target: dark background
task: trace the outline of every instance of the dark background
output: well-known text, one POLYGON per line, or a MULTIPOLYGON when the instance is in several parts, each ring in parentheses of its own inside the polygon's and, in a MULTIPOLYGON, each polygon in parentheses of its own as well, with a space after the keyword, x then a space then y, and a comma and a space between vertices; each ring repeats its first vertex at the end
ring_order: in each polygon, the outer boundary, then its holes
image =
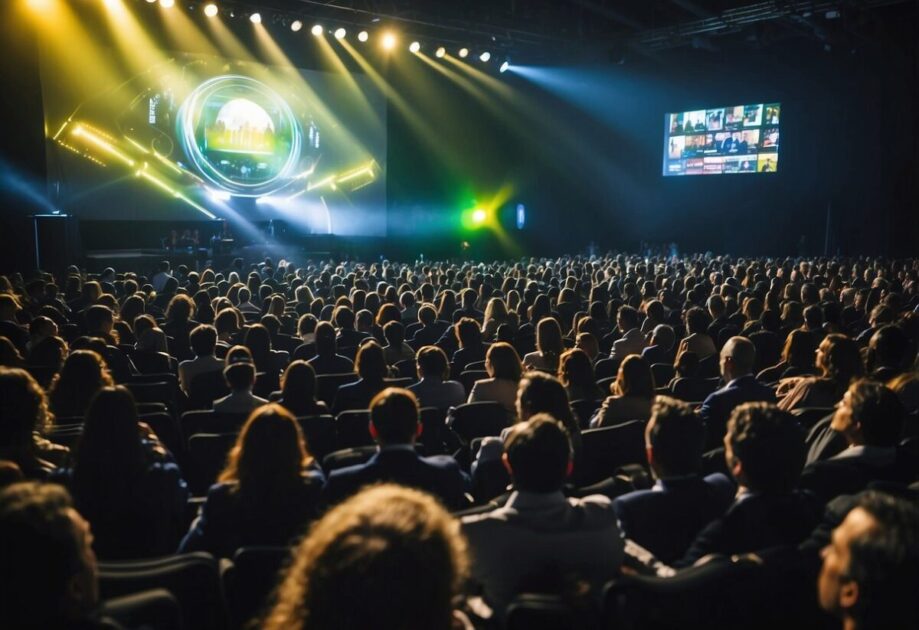
MULTIPOLYGON (((919 55, 916 7, 910 3, 880 14, 872 36, 832 46, 805 37, 759 46, 721 44, 716 50, 688 48, 609 59, 540 61, 539 75, 557 83, 557 90, 510 71, 498 79, 514 90, 513 100, 491 92, 481 100, 425 66, 380 67, 391 84, 411 104, 414 117, 426 121, 424 133, 393 105, 388 106, 388 173, 389 239, 370 245, 388 256, 458 254, 459 240, 472 240, 474 253, 551 254, 581 250, 592 240, 600 248, 638 248, 640 241, 677 242, 682 250, 763 254, 829 254, 915 255, 919 234, 919 128, 919 55), (782 102, 780 165, 778 174, 729 177, 661 177, 664 113, 745 102, 782 102), (510 241, 459 231, 458 210, 478 203, 507 184, 512 190, 507 204, 526 203, 529 228, 520 234, 509 230, 510 241)), ((17 189, 40 186, 45 177, 44 134, 35 40, 6 2, 0 35, 4 97, 0 106, 3 187, 0 268, 30 269, 30 225, 21 218, 41 208, 17 189)), ((315 67, 315 53, 278 27, 271 30, 281 44, 289 43, 294 64, 315 67)), ((121 227, 109 233, 125 247, 133 247, 137 232, 121 227)), ((241 33, 250 25, 235 21, 241 33)))

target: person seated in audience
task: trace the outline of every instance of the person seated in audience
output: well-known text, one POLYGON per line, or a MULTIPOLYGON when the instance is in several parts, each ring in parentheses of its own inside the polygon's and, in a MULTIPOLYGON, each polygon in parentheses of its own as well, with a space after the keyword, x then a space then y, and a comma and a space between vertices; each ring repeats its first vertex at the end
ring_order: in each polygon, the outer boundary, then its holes
POLYGON ((894 392, 880 383, 863 379, 853 383, 845 393, 833 416, 830 427, 845 438, 847 448, 827 459, 809 464, 802 475, 801 487, 807 489, 826 502, 842 494, 853 494, 865 488, 874 481, 907 483, 911 481, 908 463, 898 456, 897 449, 905 415, 902 405, 894 392))
POLYGON ((916 340, 910 340, 901 327, 896 325, 887 325, 878 329, 870 338, 868 343, 867 364, 867 374, 874 380, 881 382, 886 382, 907 371, 912 367, 916 357, 916 340))
POLYGON ((230 394, 213 402, 213 410, 218 413, 229 414, 249 414, 256 408, 269 402, 265 399, 254 395, 253 390, 256 380, 256 368, 250 351, 244 346, 235 346, 227 353, 223 374, 227 385, 230 389, 230 394))
POLYGON ((385 388, 385 379, 388 375, 388 369, 384 359, 382 348, 374 341, 367 340, 358 350, 354 366, 354 370, 360 377, 358 381, 339 386, 332 407, 332 412, 336 415, 343 411, 367 409, 373 397, 385 388))
POLYGON ((234 308, 229 307, 218 310, 217 314, 214 321, 214 325, 218 334, 218 345, 222 345, 227 349, 238 342, 242 324, 242 315, 234 308))
POLYGON ((432 496, 411 489, 388 484, 368 489, 333 508, 313 526, 294 551, 292 561, 282 577, 271 606, 260 627, 266 630, 336 629, 341 630, 452 630, 469 626, 468 619, 452 610, 468 575, 468 558, 466 544, 457 523, 432 496))
POLYGON ((631 354, 641 355, 646 345, 645 338, 639 327, 639 313, 635 308, 627 305, 620 307, 617 316, 617 328, 621 334, 620 338, 613 343, 611 354, 611 358, 621 361, 631 354))
POLYGON ((58 418, 83 418, 93 397, 104 387, 111 387, 114 383, 104 359, 96 352, 89 350, 75 350, 66 358, 60 372, 53 379, 48 392, 50 410, 58 418))
POLYGON ((287 367, 281 379, 281 397, 277 402, 298 418, 319 415, 329 414, 329 409, 324 402, 315 400, 316 388, 316 376, 315 372, 310 364, 301 360, 295 360, 287 367))
POLYGON ((387 323, 383 328, 383 332, 386 344, 383 348, 386 364, 392 366, 401 361, 406 360, 411 360, 415 358, 415 351, 404 341, 404 326, 399 322, 392 321, 387 323))
POLYGON ((30 374, 23 369, 0 367, 0 459, 13 462, 27 479, 44 479, 69 456, 69 448, 51 443, 42 437, 50 427, 52 419, 44 391, 30 374))
POLYGON ((478 322, 482 322, 484 318, 484 313, 476 308, 476 303, 478 296, 474 289, 468 288, 462 291, 460 295, 461 307, 452 313, 452 321, 457 322, 462 318, 468 318, 478 322))
POLYGON ((536 351, 526 354, 523 358, 523 364, 526 370, 539 370, 554 374, 558 372, 561 355, 564 351, 564 346, 561 329, 558 321, 550 317, 545 317, 538 322, 536 329, 536 351))
POLYGON ((316 355, 309 359, 308 363, 313 367, 317 375, 351 373, 354 368, 353 362, 348 358, 337 353, 335 328, 328 322, 320 322, 315 328, 315 347, 316 355))
POLYGON ((650 337, 653 330, 659 325, 664 324, 666 317, 666 309, 661 301, 656 299, 652 299, 645 304, 643 309, 646 316, 641 325, 641 333, 647 337, 650 337))
POLYGON ((124 559, 166 555, 174 550, 184 514, 187 491, 179 470, 148 426, 139 423, 133 394, 122 386, 102 388, 94 397, 87 411, 82 434, 75 449, 72 467, 58 472, 53 480, 68 486, 78 510, 92 525, 95 536, 93 547, 98 557, 106 559, 124 559))
POLYGON ((0 366, 11 367, 25 367, 26 362, 18 349, 10 340, 5 337, 0 337, 0 366))
POLYGON ((151 279, 151 283, 154 289, 157 293, 161 293, 164 289, 166 282, 171 278, 173 278, 171 271, 171 264, 167 261, 161 261, 158 266, 157 271, 151 279))
POLYGON ((673 364, 673 356, 672 351, 675 341, 675 334, 673 328, 666 324, 658 324, 652 330, 650 344, 642 351, 641 355, 651 366, 658 363, 673 364))
POLYGON ((460 348, 453 353, 453 362, 456 374, 460 374, 465 371, 468 364, 484 360, 488 348, 483 342, 479 325, 473 318, 463 317, 454 326, 455 337, 460 348))
POLYGON ((685 402, 659 395, 652 408, 652 413, 645 430, 645 442, 649 466, 656 480, 652 489, 638 490, 620 496, 612 501, 624 535, 652 553, 661 562, 669 564, 682 557, 703 527, 723 514, 734 499, 735 487, 732 481, 720 473, 702 476, 702 458, 705 439, 705 429, 701 420, 685 402))
POLYGON ((845 630, 869 630, 877 628, 919 628, 919 561, 919 507, 915 502, 876 492, 869 492, 859 498, 858 502, 832 534, 831 541, 821 553, 823 560, 817 586, 819 603, 823 609, 841 619, 845 630))
POLYGON ((297 325, 297 337, 301 343, 296 346, 292 355, 292 360, 308 360, 316 355, 315 336, 315 330, 319 322, 317 318, 310 313, 305 313, 299 317, 297 325))
POLYGON ((421 326, 414 334, 410 342, 413 347, 417 349, 427 345, 432 345, 436 343, 446 331, 447 327, 446 323, 437 320, 437 310, 430 304, 423 304, 418 311, 418 320, 421 326))
POLYGON ((337 336, 336 340, 339 347, 348 348, 358 347, 364 339, 368 339, 368 335, 355 329, 355 315, 353 310, 345 305, 335 308, 332 319, 337 330, 337 336))
POLYGON ((727 467, 739 487, 735 500, 721 516, 710 523, 700 532, 681 559, 672 564, 676 567, 688 567, 710 553, 728 555, 757 551, 780 545, 796 545, 804 540, 820 520, 820 505, 809 495, 795 490, 805 461, 806 449, 803 432, 793 417, 770 403, 750 402, 739 405, 732 413, 723 442, 727 467))
POLYGON ((47 338, 56 337, 60 331, 55 321, 46 316, 39 315, 32 319, 28 327, 30 338, 28 344, 28 354, 31 355, 35 347, 47 338))
POLYGON ((870 338, 879 330, 884 326, 894 324, 895 311, 885 304, 876 304, 870 311, 868 318, 868 327, 860 332, 856 336, 856 341, 863 345, 869 342, 870 338))
POLYGON ((165 312, 166 321, 162 327, 163 331, 174 340, 176 356, 183 357, 187 356, 190 352, 189 334, 199 324, 195 319, 195 304, 193 299, 187 295, 175 295, 170 301, 165 312))
POLYGON ((179 383, 183 391, 187 394, 191 394, 191 388, 194 378, 202 374, 220 372, 224 366, 223 360, 216 358, 215 353, 217 341, 217 331, 213 326, 201 324, 194 328, 189 335, 190 346, 196 358, 183 361, 178 365, 178 373, 179 383))
MULTIPOLYGON (((410 391, 399 388, 386 388, 374 396, 369 405, 370 413, 369 431, 379 448, 376 454, 365 463, 331 471, 324 489, 325 504, 333 505, 354 494, 363 486, 380 482, 391 482, 417 488, 432 493, 451 509, 458 509, 467 505, 464 493, 469 480, 453 458, 448 456, 421 457, 415 450, 414 445, 422 430, 417 399, 410 391)), ((370 343, 361 348, 378 348, 377 344, 370 343)))
POLYGON ((0 608, 4 627, 20 630, 115 630, 121 626, 97 617, 99 599, 97 560, 92 548, 93 540, 90 525, 74 507, 68 492, 59 485, 24 482, 5 487, 0 493, 0 577, 4 585, 0 592, 0 608))
POLYGON ((133 348, 138 352, 145 353, 168 353, 169 350, 167 337, 165 333, 158 325, 154 317, 148 314, 143 314, 134 319, 133 325, 136 341, 133 348))
POLYGON ((511 344, 504 342, 496 342, 488 348, 485 361, 485 368, 489 378, 477 380, 470 391, 467 402, 492 401, 501 403, 510 412, 514 411, 516 403, 517 390, 522 373, 522 366, 518 353, 511 344))
POLYGON ((919 415, 916 414, 919 412, 919 370, 902 374, 889 381, 887 385, 897 396, 904 408, 905 413, 912 416, 912 426, 904 426, 904 437, 914 436, 919 434, 919 415))
POLYGON ((774 366, 764 369, 756 376, 761 383, 774 383, 786 378, 812 375, 815 371, 815 353, 817 346, 814 341, 814 335, 808 331, 797 329, 791 331, 786 340, 782 353, 782 361, 774 366))
POLYGON ((712 339, 707 332, 710 322, 708 314, 700 307, 692 307, 685 311, 684 316, 686 335, 680 343, 677 353, 677 359, 685 352, 694 352, 700 362, 710 356, 718 352, 712 339))
POLYGON ((438 346, 425 346, 418 351, 416 369, 420 380, 406 388, 415 395, 421 407, 434 407, 440 409, 445 409, 462 404, 466 401, 466 394, 462 384, 456 381, 449 380, 450 370, 446 355, 438 346))
POLYGON ((574 582, 583 582, 596 589, 617 574, 623 559, 623 543, 609 499, 602 496, 590 496, 580 499, 566 498, 562 489, 573 468, 572 445, 565 427, 547 414, 538 414, 514 426, 508 435, 502 460, 513 483, 513 490, 505 505, 487 512, 462 517, 462 528, 469 540, 473 580, 482 586, 485 600, 501 615, 516 594, 524 592, 570 592, 574 582))
POLYGON ((87 335, 105 340, 106 348, 102 355, 114 378, 120 382, 127 382, 136 371, 129 358, 125 356, 118 347, 119 340, 114 329, 114 314, 111 308, 100 304, 96 304, 87 308, 84 315, 84 322, 87 335))
POLYGON ((601 392, 596 382, 593 366, 588 355, 582 350, 576 348, 565 351, 561 356, 558 374, 558 380, 564 385, 570 401, 583 400, 600 400, 601 392))
MULTIPOLYGON (((600 358, 601 353, 598 339, 595 334, 588 332, 581 332, 576 335, 575 342, 575 348, 579 349, 586 353, 592 365, 596 363, 600 358)), ((513 338, 511 335, 510 339, 512 342, 513 338)))
POLYGON ((316 516, 324 480, 320 470, 307 450, 301 429, 293 415, 281 405, 269 404, 252 412, 240 432, 215 485, 211 486, 198 516, 179 546, 179 552, 206 551, 220 557, 231 557, 238 548, 246 546, 285 546, 298 539, 304 533, 307 523, 316 516))
POLYGON ((16 347, 20 355, 27 355, 28 347, 28 343, 30 338, 28 329, 21 325, 17 316, 21 309, 19 303, 15 297, 8 293, 0 293, 0 336, 5 337, 16 347))
POLYGON ((708 448, 717 448, 725 434, 725 427, 734 408, 743 403, 757 401, 775 403, 775 396, 773 390, 757 381, 751 372, 755 361, 755 347, 748 339, 741 337, 732 337, 725 344, 720 353, 720 368, 722 379, 725 385, 708 396, 704 401, 698 412, 706 424, 708 448))
POLYGON ((631 420, 646 420, 650 417, 652 404, 655 396, 652 374, 648 363, 640 355, 634 354, 626 357, 619 368, 616 380, 610 387, 611 395, 606 397, 602 404, 591 419, 590 424, 592 428, 610 426, 631 420))
POLYGON ((267 328, 261 324, 253 324, 246 330, 244 345, 249 349, 258 372, 263 372, 276 381, 280 373, 289 363, 290 357, 288 352, 280 350, 273 350, 271 336, 267 328))
POLYGON ((779 401, 779 408, 788 411, 799 408, 818 407, 833 407, 841 400, 852 381, 860 377, 862 373, 862 361, 858 346, 855 341, 841 334, 829 334, 821 341, 816 354, 816 366, 820 375, 798 379, 791 390, 779 401))
POLYGON ((239 289, 237 295, 238 303, 235 308, 242 314, 260 314, 262 309, 257 306, 250 301, 252 298, 252 293, 246 286, 239 289))

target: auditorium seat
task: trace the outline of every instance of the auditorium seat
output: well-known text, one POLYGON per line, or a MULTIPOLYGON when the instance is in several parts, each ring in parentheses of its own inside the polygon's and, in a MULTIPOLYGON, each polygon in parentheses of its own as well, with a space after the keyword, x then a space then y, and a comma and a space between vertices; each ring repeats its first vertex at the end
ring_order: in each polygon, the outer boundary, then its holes
POLYGON ((581 433, 583 447, 575 469, 575 484, 579 486, 591 485, 614 475, 618 468, 627 464, 646 464, 646 455, 644 437, 645 422, 639 420, 634 420, 608 427, 588 429, 581 433))
POLYGON ((217 562, 209 553, 197 552, 150 560, 107 562, 99 562, 99 586, 101 598, 106 599, 140 593, 148 590, 161 588, 170 592, 178 602, 185 628, 199 630, 222 630, 227 627, 226 608, 221 587, 217 562))
POLYGON ((184 452, 184 446, 182 436, 180 431, 178 425, 172 415, 164 412, 154 412, 156 413, 139 414, 139 421, 148 424, 166 448, 177 457, 181 457, 184 452))
POLYGON ((792 410, 791 414, 796 417, 802 428, 808 431, 814 427, 820 420, 835 413, 835 407, 807 407, 792 410))
POLYGON ((605 394, 611 393, 611 387, 616 381, 616 375, 603 378, 598 380, 597 385, 601 392, 605 394))
POLYGON ((336 449, 343 449, 370 445, 374 443, 369 431, 370 410, 348 410, 340 413, 336 416, 335 421, 336 449))
POLYGON ((419 441, 424 444, 425 455, 445 454, 447 451, 445 444, 446 424, 445 426, 446 410, 433 407, 421 407, 419 416, 423 429, 419 441))
POLYGON ((321 462, 322 458, 336 449, 336 432, 335 417, 329 414, 300 417, 296 418, 304 435, 309 452, 316 460, 321 462))
POLYGON ((249 414, 230 414, 218 413, 211 410, 194 410, 183 413, 180 420, 181 434, 187 439, 194 434, 203 433, 219 433, 238 432, 246 420, 249 414))
POLYGON ((488 373, 484 370, 472 370, 468 368, 460 374, 459 381, 463 386, 467 395, 471 392, 472 388, 476 381, 488 378, 488 373))
POLYGON ((56 444, 67 447, 73 450, 76 446, 83 432, 83 426, 82 421, 79 423, 70 423, 62 425, 56 425, 51 427, 46 436, 48 440, 56 444))
POLYGON ((190 436, 188 440, 188 464, 184 472, 191 492, 199 497, 206 494, 209 487, 215 483, 218 475, 225 465, 228 453, 235 443, 237 438, 236 433, 223 433, 217 434, 203 433, 190 436))
POLYGON ((317 400, 324 402, 330 407, 332 406, 339 386, 355 382, 360 378, 355 372, 347 372, 349 373, 331 374, 321 374, 316 376, 316 396, 317 400))
MULTIPOLYGON (((594 367, 595 375, 596 379, 600 380, 616 376, 620 361, 610 357, 598 360, 594 367)), ((603 389, 604 392, 608 390, 603 389)))
POLYGON ((237 550, 230 562, 224 564, 221 573, 221 579, 229 613, 230 629, 241 630, 253 619, 262 615, 270 603, 269 597, 282 577, 282 569, 286 566, 291 555, 291 550, 286 547, 244 547, 237 550))
POLYGON ((101 616, 113 620, 125 628, 140 628, 152 630, 182 630, 183 626, 181 609, 178 601, 169 590, 158 588, 104 600, 101 605, 101 616))
POLYGON ((597 611, 581 611, 577 612, 564 602, 560 596, 545 594, 519 594, 507 607, 505 617, 505 629, 510 630, 579 630, 583 628, 595 626, 597 611))
POLYGON ((501 403, 490 401, 481 401, 477 402, 465 403, 452 409, 448 421, 450 430, 458 437, 462 443, 468 445, 477 437, 498 436, 504 428, 508 426, 511 420, 509 413, 501 403))
POLYGON ((589 423, 594 413, 600 406, 602 400, 588 400, 582 399, 580 400, 571 401, 570 405, 575 414, 581 428, 585 429, 589 428, 589 423))
POLYGON ((217 370, 199 374, 194 377, 189 386, 189 392, 187 409, 210 409, 214 401, 229 394, 229 389, 224 378, 222 371, 217 370))
POLYGON ((668 363, 656 363, 651 365, 651 369, 655 387, 664 387, 672 380, 675 373, 675 369, 673 365, 668 363))
POLYGON ((406 359, 399 361, 393 365, 400 378, 409 378, 414 381, 418 379, 417 370, 416 371, 417 365, 415 359, 406 359))

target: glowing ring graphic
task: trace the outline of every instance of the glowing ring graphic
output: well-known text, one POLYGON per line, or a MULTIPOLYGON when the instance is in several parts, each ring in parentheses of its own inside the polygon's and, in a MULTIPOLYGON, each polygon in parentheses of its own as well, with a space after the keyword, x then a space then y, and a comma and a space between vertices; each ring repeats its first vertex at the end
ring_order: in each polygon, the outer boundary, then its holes
POLYGON ((236 75, 225 75, 210 79, 193 90, 179 109, 177 123, 179 139, 188 158, 202 176, 217 187, 234 195, 252 197, 268 195, 284 187, 294 172, 300 159, 302 143, 300 124, 287 102, 267 85, 248 77, 236 75), (278 144, 290 146, 275 146, 276 134, 284 136, 278 144))

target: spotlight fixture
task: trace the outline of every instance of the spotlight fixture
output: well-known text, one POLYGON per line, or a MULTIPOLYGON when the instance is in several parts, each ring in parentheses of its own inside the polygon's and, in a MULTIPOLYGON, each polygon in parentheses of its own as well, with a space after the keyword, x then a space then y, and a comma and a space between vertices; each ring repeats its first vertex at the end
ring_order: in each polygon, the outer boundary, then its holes
POLYGON ((294 20, 290 25, 291 30, 294 32, 299 32, 302 28, 303 24, 302 21, 298 20, 294 20))
POLYGON ((319 24, 315 24, 311 29, 311 31, 312 35, 317 36, 317 37, 322 35, 324 31, 323 26, 319 24))
POLYGON ((360 42, 364 42, 368 41, 369 37, 369 35, 367 31, 360 31, 358 35, 358 39, 360 42))
POLYGON ((445 48, 441 46, 441 47, 437 48, 435 52, 435 56, 438 58, 443 58, 446 54, 446 50, 445 48))
POLYGON ((418 41, 414 41, 410 44, 409 48, 410 52, 414 53, 418 53, 421 49, 421 45, 418 41))
POLYGON ((465 58, 468 56, 469 52, 468 48, 463 47, 465 48, 461 48, 458 52, 460 58, 465 58))
POLYGON ((491 54, 487 51, 486 51, 482 53, 481 54, 479 58, 482 62, 487 62, 491 59, 491 54))
POLYGON ((218 8, 216 4, 213 3, 209 3, 204 6, 203 13, 208 17, 215 17, 218 13, 218 8))
POLYGON ((336 29, 334 33, 335 38, 339 40, 340 40, 344 39, 347 33, 345 28, 339 27, 341 28, 336 29))
POLYGON ((392 32, 388 32, 384 34, 382 41, 382 45, 385 50, 392 50, 395 46, 397 42, 396 36, 392 32))
POLYGON ((163 8, 171 8, 175 5, 175 0, 160 0, 160 3, 163 8))
POLYGON ((499 69, 500 74, 501 73, 505 73, 509 68, 509 61, 505 60, 501 65, 499 69))
POLYGON ((260 14, 261 13, 256 12, 251 14, 249 19, 252 23, 257 25, 262 23, 262 18, 260 14))

